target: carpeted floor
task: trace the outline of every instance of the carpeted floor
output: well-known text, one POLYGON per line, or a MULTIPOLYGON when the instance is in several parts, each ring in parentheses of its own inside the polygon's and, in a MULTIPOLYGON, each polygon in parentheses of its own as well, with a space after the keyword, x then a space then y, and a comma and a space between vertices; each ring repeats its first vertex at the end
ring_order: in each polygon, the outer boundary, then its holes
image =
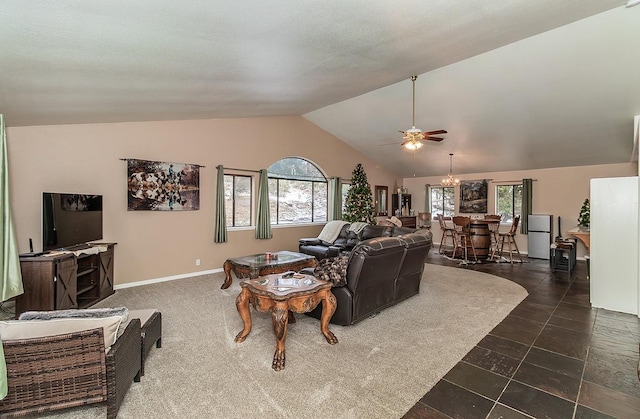
MULTIPOLYGON (((252 311, 253 330, 244 343, 236 344, 233 339, 243 326, 235 306, 235 298, 240 289, 236 280, 228 290, 220 290, 223 273, 119 290, 97 306, 103 307, 158 308, 163 312, 163 348, 152 349, 146 364, 146 374, 140 383, 133 383, 119 413, 119 418, 246 418, 270 417, 291 418, 399 418, 405 413, 482 338, 510 312, 527 294, 523 288, 513 282, 484 273, 426 264, 420 294, 355 325, 347 327, 331 325, 331 329, 339 339, 338 345, 329 345, 319 331, 319 320, 296 314, 297 322, 289 326, 286 344, 286 368, 279 373, 270 367, 275 346, 270 314, 252 311)), ((83 418, 104 417, 106 409, 102 407, 82 407, 45 417, 83 418)))

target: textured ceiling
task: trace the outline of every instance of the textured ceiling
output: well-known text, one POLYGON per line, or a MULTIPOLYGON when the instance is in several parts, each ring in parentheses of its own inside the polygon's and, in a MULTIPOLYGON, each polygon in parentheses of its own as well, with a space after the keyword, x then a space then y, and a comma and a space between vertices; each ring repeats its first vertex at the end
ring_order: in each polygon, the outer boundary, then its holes
POLYGON ((439 174, 448 169, 448 153, 455 152, 454 167, 458 173, 607 163, 629 161, 632 145, 633 115, 640 114, 640 53, 640 7, 624 8, 622 0, 501 0, 474 2, 463 0, 269 1, 143 0, 85 1, 3 0, 0 18, 0 109, 8 126, 286 115, 302 115, 403 176, 439 174), (379 145, 399 140, 397 130, 411 128, 411 74, 420 74, 416 86, 416 125, 424 130, 447 129, 446 142, 426 145, 418 156, 406 156, 399 147, 379 145))

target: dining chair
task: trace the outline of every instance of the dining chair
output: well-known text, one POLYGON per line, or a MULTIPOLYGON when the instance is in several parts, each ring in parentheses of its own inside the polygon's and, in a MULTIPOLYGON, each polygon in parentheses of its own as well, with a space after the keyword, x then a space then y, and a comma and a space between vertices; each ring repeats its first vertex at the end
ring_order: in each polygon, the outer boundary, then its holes
MULTIPOLYGON (((509 231, 504 233, 499 233, 499 244, 500 242, 499 251, 499 256, 503 255, 503 249, 506 240, 509 248, 509 260, 512 265, 514 261, 513 256, 513 248, 514 246, 521 263, 523 261, 516 242, 515 237, 517 233, 518 223, 519 225, 520 216, 515 216, 511 227, 509 231)), ((494 258, 494 254, 492 254, 492 259, 494 258)))
POLYGON ((442 236, 438 252, 442 254, 442 247, 446 244, 447 238, 451 238, 452 246, 456 245, 455 244, 455 227, 450 227, 446 225, 444 216, 441 214, 437 214, 439 225, 442 232, 442 236))
POLYGON ((477 255, 474 243, 471 237, 472 233, 470 228, 471 218, 466 216, 454 216, 452 219, 454 226, 454 246, 453 257, 455 258, 460 247, 463 251, 464 258, 461 264, 468 264, 468 247, 471 247, 475 261, 477 261, 477 255))
POLYGON ((487 220, 491 220, 493 221, 488 223, 488 227, 490 235, 491 244, 490 245, 490 255, 494 254, 497 248, 499 239, 499 233, 500 221, 502 217, 501 215, 496 215, 488 214, 483 217, 487 220))
POLYGON ((430 229, 431 227, 431 213, 429 212, 419 212, 418 215, 418 222, 417 227, 419 228, 423 228, 430 229))

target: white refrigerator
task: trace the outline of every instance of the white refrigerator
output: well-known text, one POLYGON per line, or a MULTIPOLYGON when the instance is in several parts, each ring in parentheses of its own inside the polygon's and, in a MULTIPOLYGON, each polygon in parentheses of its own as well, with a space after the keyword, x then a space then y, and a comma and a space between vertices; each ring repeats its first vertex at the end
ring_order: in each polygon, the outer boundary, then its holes
POLYGON ((532 214, 528 216, 528 258, 550 259, 550 246, 552 242, 553 216, 549 214, 532 214))

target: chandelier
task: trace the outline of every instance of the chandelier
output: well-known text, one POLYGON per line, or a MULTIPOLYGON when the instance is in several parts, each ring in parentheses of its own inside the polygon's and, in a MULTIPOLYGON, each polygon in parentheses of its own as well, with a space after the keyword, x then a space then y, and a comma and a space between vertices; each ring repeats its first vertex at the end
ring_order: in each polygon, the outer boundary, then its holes
POLYGON ((450 187, 457 186, 460 184, 460 180, 454 177, 452 169, 452 161, 453 153, 449 153, 450 159, 450 167, 449 172, 446 178, 445 178, 441 181, 441 185, 450 187))

